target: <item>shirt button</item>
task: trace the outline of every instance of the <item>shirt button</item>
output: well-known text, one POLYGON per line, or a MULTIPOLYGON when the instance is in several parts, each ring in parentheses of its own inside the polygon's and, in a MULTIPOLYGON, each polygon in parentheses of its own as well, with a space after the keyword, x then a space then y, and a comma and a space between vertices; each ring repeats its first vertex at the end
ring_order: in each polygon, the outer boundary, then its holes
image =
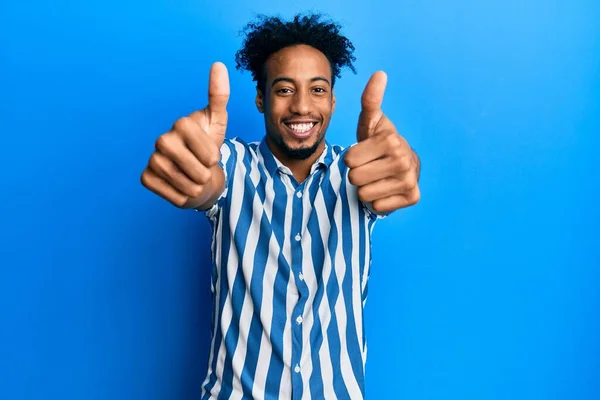
POLYGON ((295 237, 296 242, 297 241, 300 241, 301 239, 301 235, 299 234, 298 233, 295 237))
POLYGON ((302 316, 298 316, 296 320, 297 323, 300 324, 304 321, 303 320, 302 316))
POLYGON ((301 272, 299 275, 300 282, 301 281, 305 280, 304 279, 304 276, 301 272))
POLYGON ((297 363, 294 370, 296 373, 299 373, 301 369, 299 365, 297 363))
POLYGON ((296 192, 296 196, 299 198, 303 197, 302 196, 302 192, 301 191, 297 191, 299 192, 296 192))

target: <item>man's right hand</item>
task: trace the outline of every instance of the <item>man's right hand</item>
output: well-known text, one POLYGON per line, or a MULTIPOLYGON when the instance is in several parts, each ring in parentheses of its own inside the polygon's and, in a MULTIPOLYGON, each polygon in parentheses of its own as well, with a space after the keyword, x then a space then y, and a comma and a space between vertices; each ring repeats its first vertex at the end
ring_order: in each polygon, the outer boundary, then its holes
POLYGON ((156 140, 154 152, 141 176, 143 186, 180 208, 207 208, 213 205, 224 189, 224 172, 218 164, 220 160, 220 148, 225 138, 228 116, 226 108, 230 93, 228 71, 223 63, 214 63, 210 73, 208 106, 176 121, 170 131, 162 135, 156 140))

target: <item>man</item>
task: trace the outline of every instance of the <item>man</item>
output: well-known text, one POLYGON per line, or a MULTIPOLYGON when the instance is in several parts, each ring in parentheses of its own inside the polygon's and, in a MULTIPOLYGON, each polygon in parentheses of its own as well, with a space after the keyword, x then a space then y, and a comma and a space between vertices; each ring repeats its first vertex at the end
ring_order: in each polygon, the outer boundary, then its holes
POLYGON ((340 33, 338 25, 312 14, 298 15, 290 22, 264 16, 247 26, 244 47, 236 54, 237 68, 250 70, 257 84, 256 107, 264 115, 266 135, 259 143, 246 143, 238 138, 226 138, 229 86, 227 70, 221 62, 211 66, 208 107, 176 121, 171 131, 157 138, 156 149, 140 179, 145 187, 179 207, 196 209, 208 215, 213 230, 212 243, 213 269, 211 284, 213 303, 212 340, 207 377, 202 386, 202 399, 230 399, 360 399, 364 397, 364 371, 367 349, 363 325, 363 308, 367 297, 370 266, 370 237, 375 221, 395 210, 415 204, 419 199, 419 159, 380 109, 387 77, 379 71, 370 78, 362 97, 362 110, 358 119, 357 144, 347 149, 329 144, 324 138, 336 101, 333 88, 343 66, 352 67, 354 45, 340 33))

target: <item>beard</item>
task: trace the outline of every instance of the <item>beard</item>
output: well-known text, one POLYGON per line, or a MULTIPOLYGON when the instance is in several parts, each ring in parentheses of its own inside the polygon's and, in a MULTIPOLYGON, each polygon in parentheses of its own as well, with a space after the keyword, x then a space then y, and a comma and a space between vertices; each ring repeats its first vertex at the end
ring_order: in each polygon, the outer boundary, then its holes
POLYGON ((284 155, 290 159, 299 160, 303 160, 308 158, 314 154, 324 139, 325 131, 317 133, 317 139, 313 145, 309 146, 305 146, 297 148, 293 148, 289 146, 284 139, 283 135, 279 134, 270 134, 269 136, 275 145, 281 150, 284 155))

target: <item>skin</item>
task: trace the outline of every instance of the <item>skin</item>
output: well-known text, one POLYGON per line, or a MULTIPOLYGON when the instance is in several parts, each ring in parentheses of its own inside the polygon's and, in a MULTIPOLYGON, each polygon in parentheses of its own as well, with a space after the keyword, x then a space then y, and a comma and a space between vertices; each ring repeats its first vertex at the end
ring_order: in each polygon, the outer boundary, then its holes
POLYGON ((357 144, 353 146, 346 152, 344 160, 349 169, 349 182, 358 187, 358 196, 360 200, 371 205, 375 212, 385 214, 416 204, 420 199, 420 191, 418 183, 420 174, 420 160, 408 143, 398 132, 395 126, 382 112, 381 107, 387 82, 387 75, 381 70, 372 75, 363 93, 361 100, 361 111, 358 122, 357 133, 357 144))
MULTIPOLYGON (((311 167, 325 149, 323 140, 335 107, 336 100, 331 85, 331 66, 323 53, 307 45, 299 45, 282 49, 270 57, 266 63, 267 78, 264 91, 257 89, 256 104, 259 112, 264 113, 267 141, 272 152, 283 164, 289 167, 298 182, 304 181, 308 175, 311 167), (296 138, 287 131, 284 122, 292 120, 307 120, 319 120, 319 132, 305 139, 296 138), (310 148, 316 146, 313 154, 303 161, 290 156, 288 149, 310 148)), ((347 151, 344 161, 350 169, 349 181, 358 187, 358 197, 379 213, 390 213, 397 209, 416 204, 420 198, 418 183, 420 171, 420 161, 405 139, 399 134, 391 121, 383 114, 381 107, 387 82, 387 75, 380 71, 372 76, 363 93, 361 100, 362 107, 357 130, 357 144, 347 151)))
MULTIPOLYGON (((320 51, 305 45, 287 47, 272 55, 266 62, 266 88, 257 90, 256 105, 259 111, 264 114, 267 142, 274 155, 291 170, 298 182, 303 182, 309 174, 311 167, 325 149, 324 139, 336 102, 331 83, 331 67, 327 59, 320 51), (285 121, 318 121, 317 132, 304 139, 293 137, 286 127, 285 121), (314 150, 298 159, 297 150, 314 150)), ((206 209, 212 206, 224 189, 224 173, 218 163, 227 125, 228 117, 226 108, 230 93, 228 73, 223 63, 214 63, 210 73, 208 106, 176 121, 171 130, 160 136, 155 143, 156 148, 141 176, 141 182, 145 187, 178 207, 206 209)), ((356 186, 359 199, 370 206, 377 213, 387 213, 416 204, 420 199, 419 179, 420 171, 420 159, 381 110, 384 93, 387 83, 387 75, 380 71, 372 75, 363 92, 356 136, 358 142, 346 151, 344 161, 349 169, 349 182, 356 186)))
POLYGON ((206 209, 212 206, 224 189, 224 172, 218 164, 220 157, 219 147, 223 144, 228 120, 227 105, 230 94, 230 87, 227 69, 223 63, 214 63, 210 70, 208 104, 203 108, 177 120, 169 131, 161 135, 155 142, 155 148, 140 179, 143 186, 178 207, 206 209))
POLYGON ((257 88, 256 104, 258 111, 264 114, 267 142, 274 155, 291 170, 296 180, 302 183, 307 177, 311 167, 322 153, 325 147, 324 138, 337 102, 331 85, 332 75, 330 63, 323 53, 308 45, 299 45, 285 48, 273 54, 266 62, 266 80, 264 88, 257 88), (295 138, 289 131, 285 122, 315 121, 319 130, 306 139, 295 138), (290 150, 300 149, 314 150, 305 160, 294 157, 290 150))

